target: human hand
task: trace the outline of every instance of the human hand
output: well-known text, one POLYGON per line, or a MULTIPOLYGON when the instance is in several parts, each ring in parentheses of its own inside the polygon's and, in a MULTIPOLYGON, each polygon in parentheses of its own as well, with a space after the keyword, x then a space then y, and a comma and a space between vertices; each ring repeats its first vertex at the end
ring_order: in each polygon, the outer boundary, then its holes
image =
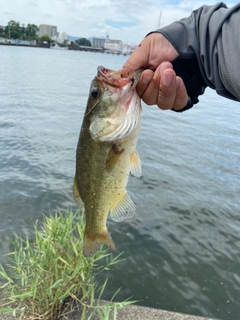
POLYGON ((164 110, 173 108, 177 110, 184 108, 188 101, 188 96, 187 91, 182 79, 175 74, 172 65, 169 61, 172 61, 178 57, 178 53, 169 41, 160 33, 153 33, 143 39, 143 40, 125 63, 122 69, 122 76, 125 77, 135 70, 141 67, 148 68, 142 72, 141 77, 137 86, 137 92, 144 102, 149 105, 157 104, 159 108, 164 110))

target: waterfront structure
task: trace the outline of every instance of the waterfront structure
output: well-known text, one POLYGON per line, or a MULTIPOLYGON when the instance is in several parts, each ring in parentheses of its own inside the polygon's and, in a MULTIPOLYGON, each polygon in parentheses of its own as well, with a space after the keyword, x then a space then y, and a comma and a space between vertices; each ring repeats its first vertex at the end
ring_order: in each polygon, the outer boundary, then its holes
POLYGON ((117 40, 109 39, 109 37, 108 35, 105 41, 104 46, 105 51, 107 51, 113 53, 122 53, 122 42, 121 40, 117 40))
POLYGON ((104 46, 106 39, 104 38, 99 38, 93 37, 91 41, 92 47, 100 48, 104 48, 104 46))
POLYGON ((66 32, 61 32, 63 33, 59 33, 58 36, 57 42, 60 43, 64 43, 64 41, 68 41, 68 36, 66 32))
POLYGON ((39 37, 40 37, 44 35, 48 35, 51 39, 56 40, 58 36, 57 27, 55 26, 45 24, 41 24, 39 27, 39 29, 38 33, 39 37))

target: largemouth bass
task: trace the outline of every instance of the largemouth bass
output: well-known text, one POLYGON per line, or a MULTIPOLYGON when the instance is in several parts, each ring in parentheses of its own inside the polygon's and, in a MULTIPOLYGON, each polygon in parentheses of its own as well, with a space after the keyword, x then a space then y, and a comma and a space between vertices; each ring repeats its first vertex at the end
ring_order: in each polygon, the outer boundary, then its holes
POLYGON ((91 84, 87 105, 80 133, 76 154, 76 170, 74 182, 74 198, 77 203, 85 206, 86 225, 85 229, 83 254, 87 257, 91 256, 99 249, 100 245, 104 244, 115 250, 115 246, 106 226, 107 219, 109 212, 112 219, 118 222, 131 217, 135 214, 135 205, 126 191, 129 174, 130 172, 137 177, 141 177, 141 166, 140 159, 136 151, 137 140, 140 128, 140 118, 141 108, 140 99, 136 92, 135 88, 138 82, 142 69, 138 70, 126 78, 122 78, 120 71, 115 71, 107 69, 103 67, 98 67, 97 75, 93 80, 91 84))

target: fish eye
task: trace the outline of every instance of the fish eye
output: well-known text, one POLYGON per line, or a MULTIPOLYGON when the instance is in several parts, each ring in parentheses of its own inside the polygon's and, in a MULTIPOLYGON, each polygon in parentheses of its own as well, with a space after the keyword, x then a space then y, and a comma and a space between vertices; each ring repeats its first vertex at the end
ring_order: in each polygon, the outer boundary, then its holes
POLYGON ((99 93, 99 92, 98 88, 93 88, 91 92, 92 97, 95 99, 98 97, 99 93))

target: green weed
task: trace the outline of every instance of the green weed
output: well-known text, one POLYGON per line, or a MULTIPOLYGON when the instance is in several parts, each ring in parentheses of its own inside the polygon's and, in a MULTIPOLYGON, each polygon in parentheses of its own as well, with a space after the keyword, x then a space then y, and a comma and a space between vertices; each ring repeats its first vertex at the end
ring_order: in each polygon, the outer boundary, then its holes
POLYGON ((6 300, 1 304, 0 313, 7 312, 17 316, 18 319, 39 320, 52 320, 61 319, 61 315, 65 312, 66 301, 70 299, 71 303, 76 302, 81 306, 82 314, 80 320, 91 319, 93 315, 97 313, 100 319, 108 319, 111 311, 115 320, 116 319, 117 309, 126 306, 132 302, 127 300, 121 303, 114 303, 111 301, 104 305, 96 304, 96 293, 98 292, 98 299, 100 299, 106 286, 106 281, 99 289, 94 279, 97 274, 109 268, 120 261, 120 255, 115 258, 105 250, 102 249, 91 257, 86 259, 82 254, 83 246, 83 238, 85 225, 81 216, 80 212, 73 213, 68 211, 63 214, 57 213, 53 216, 45 217, 43 223, 39 226, 37 222, 34 228, 35 239, 31 242, 28 238, 22 239, 15 233, 13 245, 16 250, 8 255, 9 264, 6 271, 0 264, 0 277, 4 282, 0 289, 5 291, 6 300))

